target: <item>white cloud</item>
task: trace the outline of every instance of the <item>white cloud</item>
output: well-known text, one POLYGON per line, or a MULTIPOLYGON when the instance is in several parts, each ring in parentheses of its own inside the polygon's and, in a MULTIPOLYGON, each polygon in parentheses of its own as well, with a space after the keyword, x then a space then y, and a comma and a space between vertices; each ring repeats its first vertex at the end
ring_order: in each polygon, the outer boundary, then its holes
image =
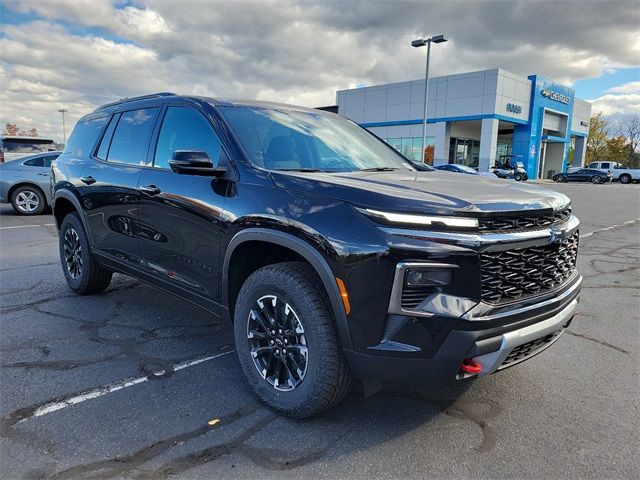
MULTIPOLYGON (((115 0, 41 0, 37 2, 7 2, 0 7, 38 15, 41 20, 19 25, 3 24, 0 36, 0 123, 16 122, 23 128, 37 127, 42 134, 60 137, 61 128, 58 108, 69 109, 69 124, 98 105, 121 97, 161 91, 213 96, 258 98, 314 106, 334 103, 336 90, 354 86, 422 78, 425 52, 409 47, 411 39, 427 34, 446 33, 451 41, 433 48, 431 72, 436 75, 499 67, 523 75, 537 73, 571 85, 577 79, 599 77, 606 69, 634 66, 640 56, 637 27, 640 22, 640 9, 632 2, 484 2, 434 1, 372 2, 358 0, 299 3, 292 0, 252 1, 143 0, 119 9, 115 0)), ((637 91, 611 91, 594 102, 606 111, 637 108, 632 97, 626 107, 620 94, 635 95, 637 91)))
POLYGON ((606 94, 600 97, 588 101, 592 103, 592 113, 595 114, 599 112, 605 115, 615 115, 640 114, 640 93, 631 93, 627 94, 606 94))
POLYGON ((635 81, 607 89, 607 93, 616 94, 627 94, 640 93, 640 81, 635 81))

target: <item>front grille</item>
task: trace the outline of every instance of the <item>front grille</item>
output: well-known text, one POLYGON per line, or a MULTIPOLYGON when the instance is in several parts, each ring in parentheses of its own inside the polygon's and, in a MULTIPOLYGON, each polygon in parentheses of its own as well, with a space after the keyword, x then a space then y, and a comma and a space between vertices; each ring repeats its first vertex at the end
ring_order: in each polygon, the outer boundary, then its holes
POLYGON ((508 215, 499 215, 482 218, 479 219, 479 230, 483 233, 529 230, 545 228, 557 223, 563 222, 571 216, 571 207, 570 205, 562 209, 552 212, 530 214, 525 216, 512 214, 508 215))
POLYGON ((564 241, 545 246, 482 253, 480 257, 481 277, 481 297, 483 301, 494 304, 505 303, 553 290, 569 279, 575 270, 579 239, 579 235, 577 231, 564 241))
POLYGON ((430 295, 436 291, 435 287, 431 286, 425 286, 421 285, 415 286, 407 286, 405 285, 402 290, 401 301, 401 307, 404 309, 412 309, 416 307, 424 300, 430 295))
POLYGON ((558 330, 543 337, 515 347, 508 355, 499 368, 504 368, 511 364, 522 360, 536 353, 540 350, 543 349, 551 343, 563 332, 564 328, 558 330))

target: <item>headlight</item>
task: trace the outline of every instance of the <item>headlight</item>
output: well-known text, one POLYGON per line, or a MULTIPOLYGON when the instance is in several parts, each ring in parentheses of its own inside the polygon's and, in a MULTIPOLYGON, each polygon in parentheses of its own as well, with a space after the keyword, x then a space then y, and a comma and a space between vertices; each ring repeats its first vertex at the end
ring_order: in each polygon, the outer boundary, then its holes
POLYGON ((433 226, 442 226, 458 228, 478 228, 479 224, 477 218, 472 218, 445 216, 435 216, 408 214, 378 211, 371 209, 357 209, 364 214, 374 218, 381 219, 389 223, 408 225, 433 226))

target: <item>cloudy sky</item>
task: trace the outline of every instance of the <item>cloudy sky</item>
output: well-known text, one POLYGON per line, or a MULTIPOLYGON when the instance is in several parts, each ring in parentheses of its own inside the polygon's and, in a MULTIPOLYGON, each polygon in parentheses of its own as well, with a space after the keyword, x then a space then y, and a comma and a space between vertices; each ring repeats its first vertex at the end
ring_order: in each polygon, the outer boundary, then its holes
POLYGON ((334 104, 336 90, 423 77, 424 49, 410 48, 410 41, 419 36, 444 33, 451 39, 432 51, 432 75, 440 75, 499 67, 523 75, 537 73, 575 87, 577 96, 594 102, 595 109, 608 114, 640 113, 640 1, 418 1, 303 1, 278 0, 242 1, 147 0, 133 1, 104 0, 0 0, 0 126, 10 121, 24 128, 37 127, 41 134, 61 140, 60 108, 67 108, 69 124, 99 105, 119 98, 159 91, 226 97, 258 98, 312 106, 334 104))

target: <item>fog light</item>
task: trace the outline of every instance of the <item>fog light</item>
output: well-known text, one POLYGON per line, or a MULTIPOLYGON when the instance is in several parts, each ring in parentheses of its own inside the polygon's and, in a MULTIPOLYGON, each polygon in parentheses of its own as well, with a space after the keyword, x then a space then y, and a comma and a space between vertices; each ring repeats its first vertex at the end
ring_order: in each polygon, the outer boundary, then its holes
POLYGON ((405 272, 404 283, 405 286, 443 286, 449 284, 451 279, 451 271, 448 269, 409 269, 405 272))

